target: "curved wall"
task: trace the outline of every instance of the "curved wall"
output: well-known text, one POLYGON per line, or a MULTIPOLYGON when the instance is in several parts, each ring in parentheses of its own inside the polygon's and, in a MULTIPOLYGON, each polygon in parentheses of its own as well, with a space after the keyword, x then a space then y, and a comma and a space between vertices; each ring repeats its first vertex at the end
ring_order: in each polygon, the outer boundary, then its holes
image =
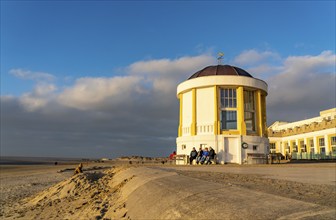
POLYGON ((241 86, 254 88, 259 89, 263 91, 267 94, 268 88, 267 83, 263 81, 255 78, 240 76, 208 76, 204 77, 201 77, 185 81, 179 84, 177 88, 177 95, 193 88, 207 87, 216 85, 221 86, 225 85, 226 86, 241 86))
POLYGON ((177 90, 177 95, 180 100, 180 121, 177 141, 177 154, 189 154, 193 146, 198 149, 201 146, 214 148, 218 156, 221 163, 230 162, 239 163, 243 163, 248 153, 266 153, 268 150, 268 144, 266 122, 266 107, 267 85, 264 81, 250 77, 238 76, 207 76, 188 80, 178 85, 177 90), (236 93, 236 106, 230 110, 236 111, 236 120, 237 128, 224 130, 220 127, 222 122, 221 115, 221 89, 232 88, 236 93), (246 124, 244 107, 247 103, 244 103, 244 91, 252 91, 254 95, 254 118, 255 129, 251 132, 246 130, 246 124), (240 146, 244 142, 248 142, 250 148, 242 150, 240 146))

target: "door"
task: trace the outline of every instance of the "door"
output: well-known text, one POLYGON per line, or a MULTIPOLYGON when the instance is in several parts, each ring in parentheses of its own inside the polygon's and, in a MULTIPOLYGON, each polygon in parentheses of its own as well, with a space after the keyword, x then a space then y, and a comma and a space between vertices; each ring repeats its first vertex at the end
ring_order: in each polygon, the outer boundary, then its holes
POLYGON ((237 138, 233 138, 225 137, 224 140, 224 154, 225 163, 238 163, 238 153, 237 138))

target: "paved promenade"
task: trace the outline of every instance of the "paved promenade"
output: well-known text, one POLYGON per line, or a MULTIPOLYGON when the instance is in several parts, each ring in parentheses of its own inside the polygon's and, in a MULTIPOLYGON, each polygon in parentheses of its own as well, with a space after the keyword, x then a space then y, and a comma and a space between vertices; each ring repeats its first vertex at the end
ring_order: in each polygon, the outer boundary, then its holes
MULTIPOLYGON (((127 215, 135 219, 184 219, 188 218, 197 219, 334 219, 336 212, 334 206, 317 204, 313 202, 308 202, 301 198, 291 198, 281 195, 276 195, 257 190, 242 187, 223 182, 210 182, 199 178, 195 178, 179 173, 178 170, 189 171, 206 171, 210 173, 222 172, 265 175, 265 178, 286 179, 291 181, 310 182, 318 184, 325 184, 325 186, 331 188, 335 177, 331 172, 335 169, 333 165, 325 164, 315 170, 314 166, 306 165, 280 165, 258 166, 173 166, 142 167, 131 168, 119 173, 114 177, 114 181, 120 182, 121 180, 133 178, 123 187, 122 192, 128 212, 127 215), (305 172, 318 172, 314 175, 306 174, 305 172), (325 176, 324 180, 316 180, 325 176)), ((335 197, 335 193, 330 195, 335 197)))
POLYGON ((194 171, 221 172, 227 173, 246 174, 253 174, 262 175, 267 178, 280 179, 313 184, 319 184, 336 185, 336 163, 318 163, 290 164, 286 164, 252 165, 215 165, 207 166, 203 165, 183 166, 173 166, 167 169, 194 171))

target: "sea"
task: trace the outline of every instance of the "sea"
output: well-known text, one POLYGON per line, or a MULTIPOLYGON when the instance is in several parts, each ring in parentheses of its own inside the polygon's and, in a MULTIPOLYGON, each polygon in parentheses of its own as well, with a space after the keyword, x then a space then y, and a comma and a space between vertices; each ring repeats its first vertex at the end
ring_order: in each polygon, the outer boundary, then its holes
POLYGON ((0 156, 0 165, 38 165, 57 164, 69 164, 81 162, 89 161, 93 161, 96 159, 80 158, 71 158, 51 157, 33 157, 13 156, 0 156))

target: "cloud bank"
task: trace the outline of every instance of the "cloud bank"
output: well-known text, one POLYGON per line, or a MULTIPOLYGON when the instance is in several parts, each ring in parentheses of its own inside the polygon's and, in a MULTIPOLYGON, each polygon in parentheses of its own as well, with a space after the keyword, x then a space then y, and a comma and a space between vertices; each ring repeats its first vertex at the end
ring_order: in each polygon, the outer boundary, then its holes
POLYGON ((193 57, 184 57, 172 60, 168 59, 140 61, 122 69, 123 75, 107 77, 88 77, 78 78, 71 86, 61 89, 50 83, 37 83, 35 88, 19 97, 2 97, 1 102, 4 119, 1 124, 3 137, 2 142, 2 155, 35 155, 46 156, 50 155, 76 157, 115 157, 123 155, 166 156, 175 148, 175 140, 177 132, 178 102, 176 98, 176 87, 178 83, 184 80, 199 69, 216 61, 213 57, 207 54, 193 57))
MULTIPOLYGON (((200 69, 216 63, 216 57, 210 54, 204 54, 197 56, 187 56, 174 59, 155 59, 136 62, 122 69, 118 76, 104 77, 84 77, 76 79, 72 85, 64 88, 59 88, 52 83, 57 78, 50 74, 18 69, 11 69, 10 74, 22 79, 36 80, 36 85, 34 89, 25 93, 18 97, 12 96, 1 96, 1 103, 2 116, 1 121, 1 155, 52 156, 85 157, 117 157, 123 155, 166 156, 174 149, 178 123, 178 101, 176 97, 176 88, 178 84, 200 69)), ((269 86, 269 94, 267 98, 269 124, 276 120, 298 120, 317 115, 319 111, 335 106, 335 54, 330 51, 324 51, 317 55, 283 57, 275 52, 251 49, 241 53, 230 62, 246 70, 256 77, 265 80, 269 86)))

